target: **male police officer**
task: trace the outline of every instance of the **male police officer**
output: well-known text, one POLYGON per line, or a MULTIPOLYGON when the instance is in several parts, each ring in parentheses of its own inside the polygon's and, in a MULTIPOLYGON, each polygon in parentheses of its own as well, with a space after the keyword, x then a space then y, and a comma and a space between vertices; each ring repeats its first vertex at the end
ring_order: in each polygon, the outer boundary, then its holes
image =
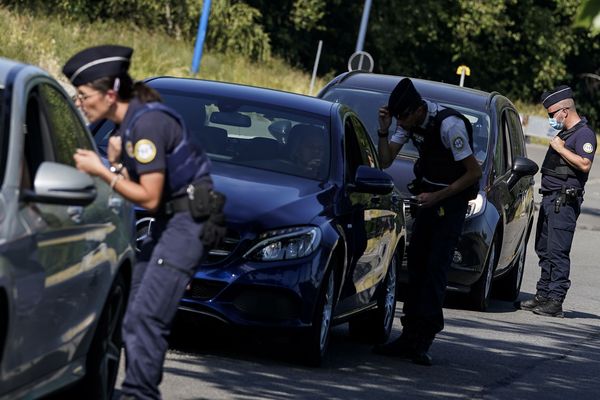
POLYGON ((414 220, 408 254, 409 286, 402 317, 403 331, 399 339, 384 345, 374 347, 374 353, 409 358, 417 364, 431 365, 431 358, 427 352, 436 334, 442 330, 444 325, 442 308, 447 282, 447 272, 451 263, 453 250, 456 246, 463 224, 469 200, 475 197, 478 187, 478 181, 482 174, 480 167, 472 152, 472 126, 464 116, 456 111, 422 99, 409 78, 403 78, 390 94, 388 106, 379 108, 379 155, 383 167, 389 166, 404 144, 411 139, 419 151, 419 159, 415 165, 415 180, 409 189, 416 196, 419 206, 414 220), (397 117, 396 132, 388 142, 388 132, 392 117, 397 117))
POLYGON ((584 186, 593 162, 596 145, 596 135, 587 124, 587 120, 579 116, 576 110, 571 88, 563 85, 542 95, 541 102, 548 112, 550 126, 560 131, 551 141, 541 169, 542 177, 540 193, 543 195, 538 217, 535 248, 541 269, 541 275, 537 283, 537 293, 533 298, 516 304, 517 308, 531 310, 537 314, 555 317, 563 317, 562 303, 570 286, 569 274, 570 270, 570 260, 569 256, 577 220, 583 200, 584 186))

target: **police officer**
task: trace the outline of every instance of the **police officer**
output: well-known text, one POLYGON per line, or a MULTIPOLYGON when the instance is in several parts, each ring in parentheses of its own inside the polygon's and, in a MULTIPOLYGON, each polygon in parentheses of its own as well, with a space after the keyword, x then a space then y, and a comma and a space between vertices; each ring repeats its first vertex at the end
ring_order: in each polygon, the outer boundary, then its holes
POLYGON ((154 213, 156 219, 151 236, 142 245, 141 251, 133 271, 131 291, 122 331, 126 352, 126 375, 122 386, 123 398, 160 399, 159 385, 161 381, 165 354, 168 347, 167 340, 180 298, 204 252, 202 236, 211 222, 201 223, 191 215, 188 191, 201 187, 211 189, 210 164, 205 152, 191 144, 183 120, 171 109, 163 105, 157 92, 141 82, 134 82, 127 73, 133 49, 121 46, 106 45, 84 49, 72 57, 63 67, 63 72, 77 89, 76 103, 91 123, 106 118, 117 125, 117 134, 110 138, 108 153, 110 168, 106 168, 95 152, 79 149, 74 156, 78 168, 102 179, 125 198, 154 213))
POLYGON ((537 314, 554 317, 564 317, 562 305, 571 283, 569 279, 570 267, 570 252, 576 224, 583 200, 584 188, 593 161, 596 148, 596 136, 593 130, 588 126, 585 118, 578 115, 570 86, 563 85, 542 94, 541 101, 548 113, 550 126, 560 132, 552 139, 541 168, 542 176, 541 188, 542 200, 538 216, 535 247, 541 270, 541 275, 536 286, 536 295, 532 298, 516 304, 517 308, 532 311, 537 314))
POLYGON ((407 297, 404 304, 402 321, 403 329, 401 336, 393 342, 374 347, 374 353, 409 358, 416 364, 431 365, 431 358, 428 351, 436 334, 442 330, 444 325, 442 309, 447 281, 447 274, 462 228, 467 209, 468 201, 476 196, 481 169, 472 152, 472 126, 464 116, 453 109, 443 107, 431 101, 423 100, 410 79, 404 77, 391 93, 387 106, 379 109, 379 134, 378 148, 382 166, 388 167, 407 140, 412 140, 419 152, 419 158, 415 166, 415 179, 409 189, 415 196, 418 206, 414 220, 408 252, 408 268, 409 276, 407 297), (393 116, 398 120, 395 132, 388 141, 388 132, 393 116))

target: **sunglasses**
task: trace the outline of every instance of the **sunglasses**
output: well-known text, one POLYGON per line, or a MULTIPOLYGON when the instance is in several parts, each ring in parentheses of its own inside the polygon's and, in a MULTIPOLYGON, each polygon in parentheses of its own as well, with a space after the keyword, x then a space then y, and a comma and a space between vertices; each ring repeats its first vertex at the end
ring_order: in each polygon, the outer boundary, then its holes
POLYGON ((553 112, 548 112, 549 119, 550 118, 554 118, 554 115, 566 109, 568 109, 571 107, 564 107, 562 108, 561 108, 553 112))

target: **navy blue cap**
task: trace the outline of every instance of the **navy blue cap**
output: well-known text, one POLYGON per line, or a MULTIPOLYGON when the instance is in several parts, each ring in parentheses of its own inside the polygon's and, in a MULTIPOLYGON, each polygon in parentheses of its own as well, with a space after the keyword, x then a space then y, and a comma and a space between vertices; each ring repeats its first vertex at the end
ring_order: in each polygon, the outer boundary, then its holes
POLYGON ((559 102, 560 101, 574 97, 573 96, 572 89, 566 85, 561 85, 550 91, 544 92, 541 97, 541 102, 546 109, 559 102))
POLYGON ((62 71, 75 87, 86 84, 102 77, 117 76, 128 71, 133 49, 128 47, 115 45, 101 45, 83 50, 71 57, 64 65, 62 71))
POLYGON ((394 116, 401 115, 408 110, 412 111, 417 109, 422 103, 422 99, 420 95, 409 78, 403 78, 396 86, 391 93, 388 102, 388 109, 391 115, 394 116))

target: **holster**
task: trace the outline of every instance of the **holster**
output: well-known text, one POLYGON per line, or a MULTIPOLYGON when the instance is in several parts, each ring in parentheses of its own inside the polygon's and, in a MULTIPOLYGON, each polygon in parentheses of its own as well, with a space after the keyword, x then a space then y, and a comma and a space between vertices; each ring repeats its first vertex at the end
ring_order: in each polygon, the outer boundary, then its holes
POLYGON ((199 221, 204 221, 212 214, 217 214, 222 213, 226 198, 224 195, 212 189, 210 184, 206 182, 200 182, 198 183, 190 184, 187 189, 187 196, 189 203, 189 209, 193 218, 199 221))

